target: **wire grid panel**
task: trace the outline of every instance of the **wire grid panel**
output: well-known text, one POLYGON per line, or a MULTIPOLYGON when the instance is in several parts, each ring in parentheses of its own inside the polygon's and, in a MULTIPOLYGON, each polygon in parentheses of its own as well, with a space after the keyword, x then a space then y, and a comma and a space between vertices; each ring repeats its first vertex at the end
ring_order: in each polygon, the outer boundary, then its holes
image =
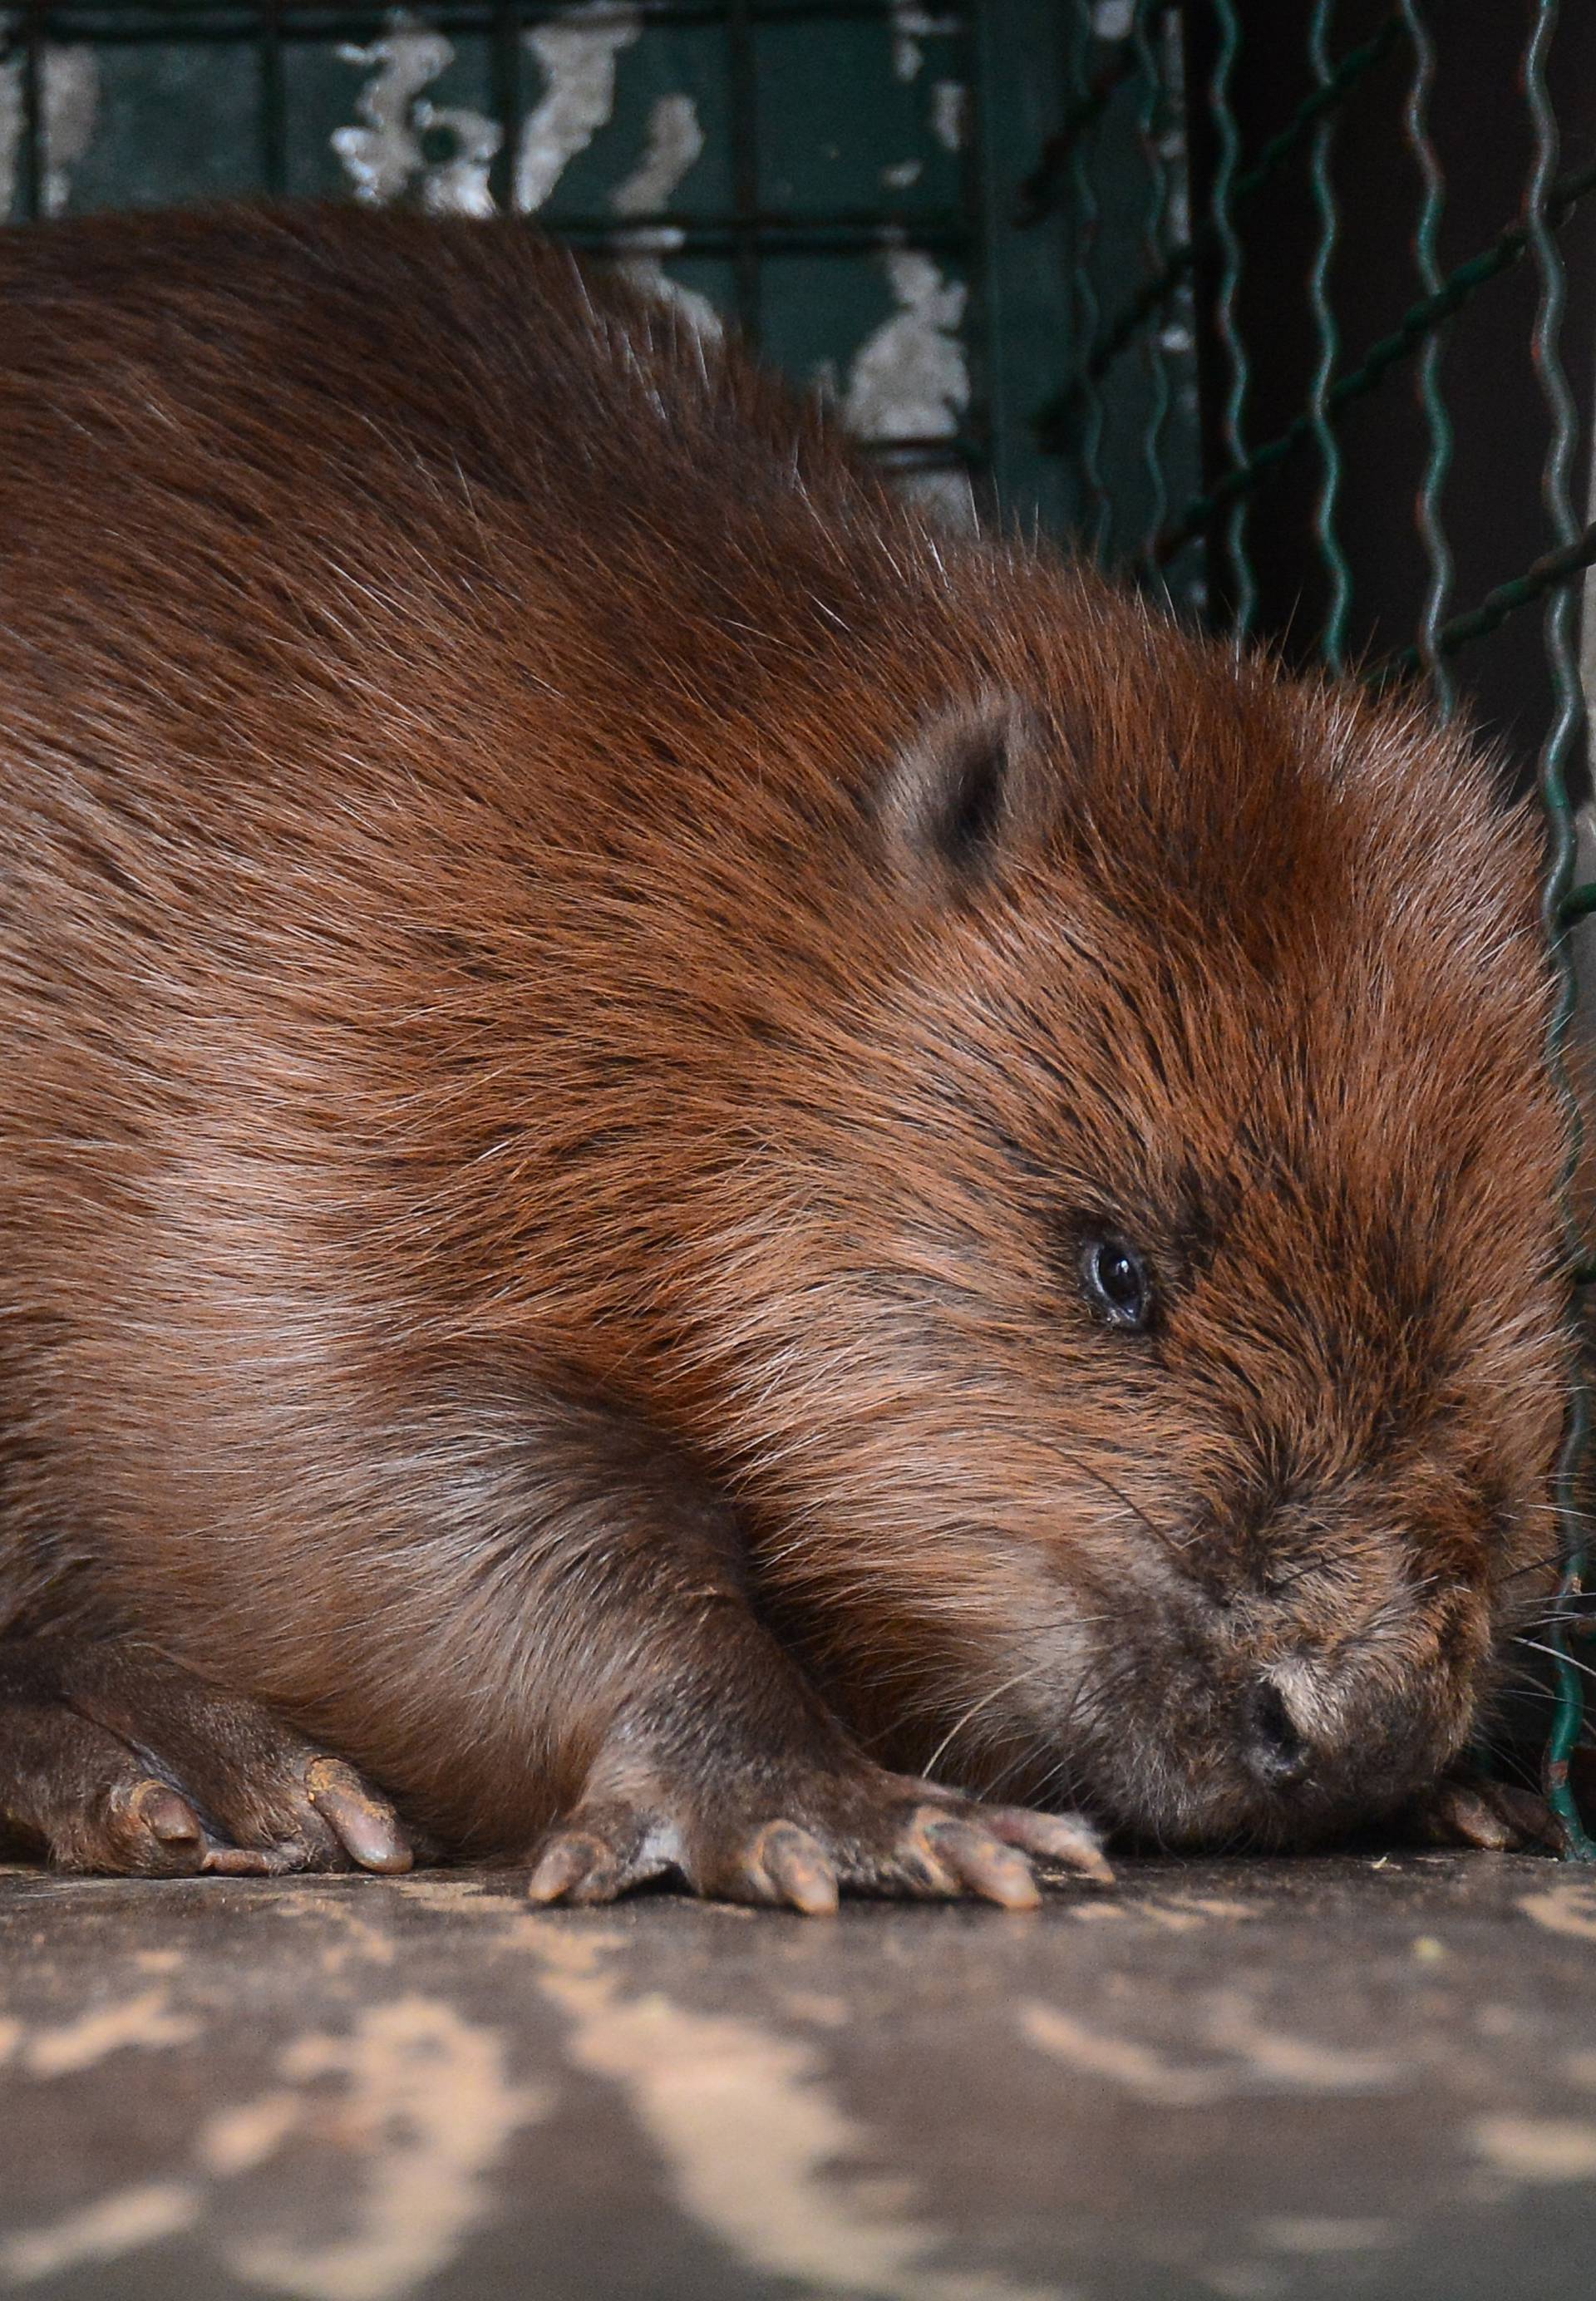
MULTIPOLYGON (((1299 659, 1427 679, 1443 713, 1463 698, 1533 768, 1550 832, 1545 912, 1563 989, 1548 1055, 1570 1109, 1567 1250, 1578 1276, 1591 1276, 1572 1210, 1581 1117, 1565 1060, 1577 1011, 1573 923, 1596 908, 1596 887, 1576 887, 1577 799, 1590 786, 1579 638, 1583 573, 1596 559, 1596 526, 1580 498, 1590 456, 1579 414, 1596 399, 1588 320, 1596 284, 1587 202, 1596 188, 1596 43, 1592 13, 1542 0, 1465 13, 1426 0, 1322 0, 1286 12, 1264 0, 1071 0, 1072 105, 1051 171, 1050 194, 1073 210, 1073 297, 1066 364, 1044 416, 1048 441, 1071 469, 1082 539, 1107 561, 1299 659), (1124 163, 1124 121, 1152 122, 1183 107, 1186 229, 1158 172, 1124 163), (1201 470, 1140 375, 1164 370, 1191 334, 1196 343, 1201 470), (1583 331, 1566 326, 1572 270, 1583 331)), ((1575 1396, 1559 1477, 1566 1564, 1548 1783, 1575 1851, 1592 1855, 1568 1788, 1568 1763, 1582 1730, 1580 1636, 1587 1564, 1574 1488, 1587 1410, 1575 1396)))
MULTIPOLYGON (((1023 233, 1057 218, 1063 232, 1061 308, 1072 368, 1039 406, 1038 436, 1068 473, 1063 512, 1069 526, 1094 556, 1110 565, 1132 565, 1200 484, 1198 374, 1182 29, 1178 7, 1135 5, 1132 0, 1082 0, 1061 16, 1065 96, 1061 121, 1023 190, 1015 221, 1023 233)), ((1196 537, 1157 577, 1179 606, 1196 613, 1207 608, 1206 556, 1196 537)))
POLYGON ((616 260, 709 327, 731 319, 781 366, 832 395, 851 428, 957 515, 991 462, 981 347, 982 197, 972 126, 978 56, 968 6, 907 7, 900 0, 628 0, 557 6, 437 0, 418 7, 167 0, 167 5, 33 3, 0 9, 0 213, 15 217, 258 194, 410 202, 438 211, 537 213, 559 237, 616 260))

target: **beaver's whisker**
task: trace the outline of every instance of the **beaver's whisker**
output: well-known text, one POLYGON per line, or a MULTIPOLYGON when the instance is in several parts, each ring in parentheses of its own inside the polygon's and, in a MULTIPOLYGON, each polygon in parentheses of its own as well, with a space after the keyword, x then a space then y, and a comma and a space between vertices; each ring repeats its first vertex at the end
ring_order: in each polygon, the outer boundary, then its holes
POLYGON ((1520 1634, 1514 1634, 1513 1643, 1523 1645, 1547 1655, 1558 1663, 1564 1663, 1596 1682, 1596 1668, 1575 1656, 1562 1653, 1558 1648, 1520 1634))
POLYGON ((991 1688, 967 1707, 939 1743, 922 1770, 927 1778, 934 1779, 936 1767, 957 1736, 990 1704, 1017 1686, 1042 1674, 1054 1665, 1049 1658, 1032 1665, 991 1688))

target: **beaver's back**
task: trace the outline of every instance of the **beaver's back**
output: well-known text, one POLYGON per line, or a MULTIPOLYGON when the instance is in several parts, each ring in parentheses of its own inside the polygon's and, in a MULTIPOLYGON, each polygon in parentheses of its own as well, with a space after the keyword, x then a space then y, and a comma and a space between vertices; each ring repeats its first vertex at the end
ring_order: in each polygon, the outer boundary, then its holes
MULTIPOLYGON (((257 1405, 290 1422, 297 1389, 319 1401, 302 1468, 322 1438, 327 1372, 356 1351, 526 1319, 556 1361, 632 1350, 614 1311, 657 1286, 740 1101, 739 1070, 861 970, 848 935, 865 782, 934 696, 969 674, 968 632, 931 543, 782 387, 619 283, 597 284, 527 228, 332 211, 93 218, 0 238, 0 1144, 1 1450, 12 1521, 33 1488, 52 1527, 79 1516, 69 1485, 91 1460, 97 1516, 122 1498, 141 1540, 192 1497, 134 1487, 183 1420, 194 1470, 260 1452, 257 1405)), ((270 1497, 228 1494, 221 1470, 204 1506, 214 1521, 270 1497)))
POLYGON ((491 644, 494 679, 476 654, 471 707, 489 714, 518 680, 517 707, 580 679, 584 713, 635 725, 639 697, 664 719, 685 685, 697 708, 744 703, 773 665, 787 687, 802 675, 805 639, 868 646, 888 615, 901 648, 918 550, 873 479, 781 385, 618 280, 596 280, 529 228, 327 209, 96 218, 4 237, 0 252, 4 670, 13 724, 29 695, 55 732, 96 710, 150 708, 166 724, 271 686, 280 702, 311 690, 446 708, 452 651, 491 644))

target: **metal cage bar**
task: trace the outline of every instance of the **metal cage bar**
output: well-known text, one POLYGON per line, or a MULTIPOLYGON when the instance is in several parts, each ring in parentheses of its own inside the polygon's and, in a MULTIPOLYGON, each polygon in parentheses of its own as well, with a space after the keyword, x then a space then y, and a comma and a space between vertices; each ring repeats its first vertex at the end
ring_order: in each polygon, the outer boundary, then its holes
MULTIPOLYGON (((1101 213, 1091 166, 1093 143, 1101 118, 1101 106, 1094 108, 1090 70, 1092 25, 1090 12, 1077 2, 1070 46, 1070 65, 1073 109, 1085 123, 1072 144, 1069 166, 1073 231, 1072 304, 1075 333, 1088 339, 1096 332, 1100 307, 1093 276, 1093 257, 1101 213)), ((1082 526, 1085 541, 1096 555, 1101 556, 1110 534, 1112 508, 1101 466, 1106 405, 1098 378, 1088 377, 1080 396, 1078 461, 1087 509, 1082 526)))
MULTIPOLYGON (((1142 87, 1139 134, 1148 187, 1142 243, 1149 276, 1156 276, 1165 267, 1171 196, 1170 171, 1161 144, 1166 130, 1165 79, 1154 43, 1166 29, 1166 13, 1157 0, 1145 0, 1136 10, 1132 36, 1134 55, 1142 87), (1149 30, 1149 15, 1156 19, 1157 33, 1149 30)), ((1149 386, 1149 406, 1141 451, 1149 494, 1149 537, 1157 535, 1166 523, 1169 508, 1166 434, 1171 413, 1172 390, 1166 349, 1160 331, 1149 327, 1142 335, 1143 356, 1149 386)))
MULTIPOLYGON (((1524 88, 1534 137, 1533 162, 1525 197, 1525 228, 1538 289, 1533 345, 1535 369, 1551 422, 1542 492, 1558 548, 1567 551, 1579 537, 1571 496, 1571 475, 1578 433, 1577 412, 1562 361, 1559 340, 1566 301, 1566 273, 1547 213, 1558 154, 1558 126, 1547 84, 1547 54, 1558 21, 1559 0, 1535 0, 1534 20, 1524 62, 1524 88)), ((1565 1050, 1578 995, 1564 907, 1573 879, 1576 838, 1569 782, 1570 754, 1585 719, 1572 634, 1574 598, 1567 585, 1556 585, 1545 595, 1545 646, 1553 677, 1555 715, 1542 749, 1536 777, 1553 840, 1543 898, 1543 916, 1559 972, 1559 994, 1549 1037, 1549 1062, 1568 1114, 1569 1143, 1564 1181, 1567 1250, 1571 1266, 1583 1258, 1570 1194, 1580 1154, 1582 1113, 1567 1070, 1565 1050)), ((1596 1845, 1587 1837, 1569 1785, 1569 1761, 1582 1731, 1583 1708, 1580 1666, 1569 1653, 1565 1613, 1582 1597, 1587 1562, 1575 1484, 1589 1422, 1588 1404, 1576 1359, 1557 1492, 1564 1567, 1558 1617, 1549 1631, 1558 1682, 1558 1707, 1546 1761, 1547 1790, 1575 1853, 1596 1860, 1596 1845)))
MULTIPOLYGON (((1338 377, 1324 396, 1324 414, 1332 423, 1349 404, 1374 390, 1391 369, 1422 349, 1440 322, 1459 311, 1487 283, 1525 258, 1532 245, 1531 227, 1522 222, 1505 228, 1489 247, 1452 270, 1436 290, 1412 306, 1394 331, 1370 347, 1355 367, 1338 377)), ((1195 498, 1157 542, 1156 556, 1166 560, 1191 538, 1207 531, 1238 496, 1245 495, 1303 442, 1315 435, 1315 419, 1310 411, 1296 418, 1285 430, 1236 464, 1209 494, 1195 498)), ((1546 230, 1554 233, 1596 187, 1595 163, 1556 182, 1547 196, 1541 219, 1546 230)), ((1230 0, 1216 0, 1223 9, 1230 0)))
MULTIPOLYGON (((1328 669, 1336 674, 1343 668, 1351 589, 1350 571, 1336 535, 1336 509, 1341 478, 1341 456, 1327 412, 1326 393, 1337 363, 1341 336, 1326 285, 1339 236, 1339 214, 1328 170, 1334 121, 1327 105, 1316 122, 1311 138, 1308 175, 1319 229, 1309 278, 1309 296, 1320 347, 1310 389, 1308 414, 1320 460, 1321 476, 1314 518, 1315 537, 1330 583, 1330 602, 1319 639, 1319 651, 1328 669)), ((1327 42, 1335 0, 1315 0, 1308 46, 1319 95, 1327 94, 1332 77, 1327 42)))
MULTIPOLYGON (((1425 339, 1416 385, 1427 431, 1427 455, 1415 504, 1416 523, 1426 555, 1429 576, 1416 644, 1416 653, 1442 716, 1450 716, 1456 704, 1455 681, 1440 645, 1440 634, 1453 582, 1453 565, 1440 508, 1453 445, 1451 425, 1441 389, 1441 365, 1445 340, 1442 324, 1425 339)), ((1421 175, 1424 194, 1414 232, 1414 259, 1420 286, 1425 296, 1433 297, 1441 287, 1436 243, 1446 196, 1444 176, 1429 125, 1429 107, 1435 71, 1434 43, 1418 0, 1401 0, 1403 21, 1413 51, 1413 70, 1403 115, 1405 130, 1421 175)))
MULTIPOLYGON (((1233 0, 1214 0, 1221 37, 1207 96, 1219 141, 1219 159, 1213 187, 1213 222, 1222 252, 1222 270, 1216 301, 1216 326, 1228 367, 1229 380, 1222 414, 1223 436, 1233 477, 1246 468, 1249 461, 1243 430, 1249 377, 1248 355, 1236 317, 1243 255, 1233 213, 1240 145, 1229 93, 1241 41, 1241 23, 1233 0)), ((1238 642, 1245 640, 1250 631, 1257 606, 1257 591, 1246 549, 1246 507, 1242 488, 1233 489, 1224 531, 1227 577, 1233 592, 1230 621, 1238 642)), ((1155 542, 1153 558, 1159 565, 1174 556, 1179 542, 1167 548, 1162 537, 1155 542)), ((1220 595, 1210 582, 1210 598, 1220 595)))
MULTIPOLYGON (((1393 16, 1368 40, 1349 51, 1323 85, 1300 105, 1283 129, 1266 143, 1253 163, 1235 174, 1228 194, 1233 209, 1268 185, 1310 138, 1325 117, 1348 99, 1361 79, 1389 53, 1403 28, 1400 16, 1393 16)), ((1216 248, 1221 231, 1216 216, 1194 218, 1189 237, 1151 273, 1096 338, 1086 346, 1065 398, 1086 379, 1099 381, 1169 298, 1188 281, 1199 258, 1216 248)), ((1095 87, 1089 117, 1095 120, 1112 90, 1113 81, 1105 74, 1095 87)), ((1039 195, 1018 221, 1027 224, 1037 220, 1044 207, 1039 195)), ((1065 134, 1073 139, 1088 123, 1088 116, 1073 114, 1065 134)))

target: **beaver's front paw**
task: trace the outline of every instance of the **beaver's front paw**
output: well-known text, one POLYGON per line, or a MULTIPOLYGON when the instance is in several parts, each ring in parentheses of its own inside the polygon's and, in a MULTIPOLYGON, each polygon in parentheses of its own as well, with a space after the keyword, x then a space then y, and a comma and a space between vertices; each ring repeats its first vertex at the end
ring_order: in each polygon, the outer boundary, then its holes
POLYGON ((163 1877, 204 1873, 272 1875, 294 1870, 407 1870, 413 1854, 390 1806, 347 1762, 322 1753, 260 1705, 211 1685, 138 1643, 54 1635, 0 1642, 0 1833, 67 1870, 163 1877))
POLYGON ((930 1782, 861 1765, 852 1771, 795 1773, 777 1786, 736 1783, 685 1793, 655 1782, 647 1792, 586 1800, 546 1835, 535 1855, 528 1892, 536 1902, 606 1903, 634 1886, 674 1871, 701 1895, 745 1903, 786 1904, 810 1915, 835 1912, 840 1889, 899 1898, 944 1898, 973 1894, 1013 1909, 1032 1908, 1040 1897, 1028 1856, 1059 1862, 1100 1881, 1113 1879, 1095 1831, 1081 1820, 969 1801, 930 1782))
POLYGON ((1561 1851, 1563 1828, 1550 1806, 1538 1793, 1462 1772, 1446 1775, 1405 1809, 1400 1819, 1405 1831, 1427 1845, 1493 1851, 1561 1851))

